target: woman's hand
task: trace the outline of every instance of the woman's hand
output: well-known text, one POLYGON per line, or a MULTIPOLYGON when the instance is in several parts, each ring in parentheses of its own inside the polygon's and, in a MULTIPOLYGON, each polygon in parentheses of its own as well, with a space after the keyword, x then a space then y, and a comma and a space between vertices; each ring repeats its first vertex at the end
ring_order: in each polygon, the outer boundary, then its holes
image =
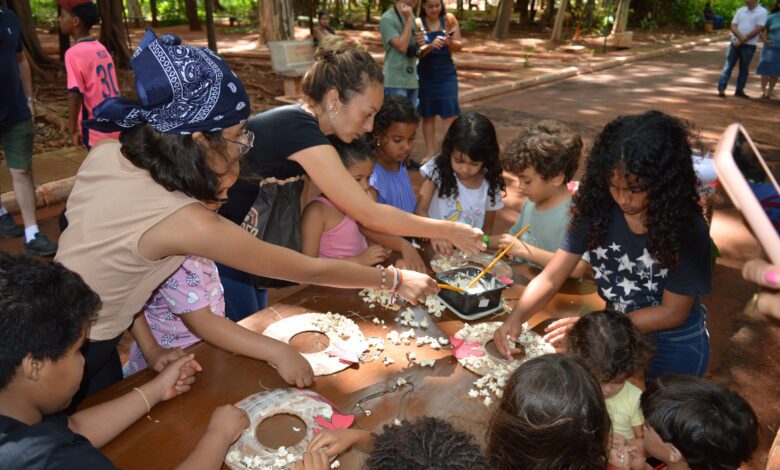
POLYGON ((761 260, 755 259, 747 262, 743 268, 743 278, 758 285, 770 289, 757 295, 756 309, 760 312, 774 317, 780 320, 780 266, 773 265, 761 260))
POLYGON ((356 257, 358 263, 367 266, 374 266, 383 262, 389 257, 392 251, 380 245, 372 244, 362 253, 356 257))
POLYGON ((522 332, 522 324, 516 320, 511 315, 499 328, 495 330, 493 337, 493 341, 497 351, 509 361, 514 361, 513 355, 522 352, 522 350, 510 347, 509 340, 517 343, 517 338, 522 332))
POLYGON ((405 270, 401 270, 402 276, 402 280, 397 292, 403 298, 412 304, 423 303, 429 295, 435 295, 439 290, 436 281, 427 275, 413 271, 405 270))
POLYGON ((448 240, 442 239, 431 239, 431 244, 435 252, 444 256, 451 256, 454 252, 454 248, 452 244, 448 240))
POLYGON ((426 273, 427 269, 426 265, 418 251, 412 244, 407 242, 404 246, 401 252, 402 257, 406 268, 421 273, 426 273))
POLYGON ((462 223, 452 223, 448 231, 449 236, 447 238, 454 246, 468 254, 473 254, 478 253, 486 249, 486 247, 482 239, 483 233, 481 230, 462 223))
POLYGON ((311 385, 314 377, 312 368, 308 361, 299 353, 293 348, 287 344, 279 342, 273 353, 273 357, 269 360, 276 368, 280 376, 289 384, 301 388, 307 387, 311 385))
POLYGON ((329 458, 333 458, 346 451, 354 445, 362 441, 370 440, 370 432, 356 429, 339 429, 335 430, 327 430, 316 436, 309 446, 308 452, 324 452, 329 458))
POLYGON ((545 328, 545 333, 544 340, 553 345, 556 345, 565 339, 568 333, 579 319, 579 317, 568 317, 556 321, 552 323, 545 328))

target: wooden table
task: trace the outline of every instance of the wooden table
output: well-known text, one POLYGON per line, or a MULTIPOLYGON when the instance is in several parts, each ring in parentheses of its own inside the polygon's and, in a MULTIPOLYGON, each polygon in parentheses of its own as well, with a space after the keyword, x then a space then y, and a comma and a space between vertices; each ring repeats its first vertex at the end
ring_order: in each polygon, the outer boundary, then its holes
MULTIPOLYGON (((127 469, 172 468, 186 458, 206 429, 211 414, 218 405, 237 402, 249 395, 271 388, 287 386, 274 369, 263 362, 231 354, 202 342, 190 348, 204 369, 189 393, 157 405, 150 414, 157 422, 142 418, 101 450, 119 467, 127 469)), ((311 388, 336 404, 342 413, 349 413, 355 401, 392 386, 400 376, 415 385, 406 418, 424 415, 446 418, 460 429, 469 430, 482 442, 489 410, 479 400, 467 398, 467 392, 478 377, 460 367, 448 349, 436 351, 426 346, 395 346, 385 340, 385 353, 396 361, 389 366, 384 366, 381 358, 371 363, 362 363, 330 376, 317 377, 311 388), (411 367, 407 369, 407 351, 415 351, 418 359, 437 359, 434 368, 411 367)), ((306 312, 337 312, 348 316, 358 323, 366 337, 377 336, 383 338, 394 326, 395 312, 369 308, 358 296, 356 290, 342 290, 310 286, 278 303, 243 320, 240 324, 258 333, 278 319, 306 312), (374 316, 384 319, 388 330, 372 323, 374 316)), ((552 316, 559 317, 578 315, 603 307, 603 303, 595 293, 595 286, 570 280, 543 312, 532 318, 532 325, 552 316)), ((364 406, 371 411, 371 417, 358 416, 357 425, 367 430, 380 431, 382 426, 392 422, 399 410, 400 393, 392 393, 373 400, 364 406)), ((147 370, 122 381, 88 399, 82 408, 115 398, 151 379, 152 373, 147 370)), ((416 330, 419 335, 448 336, 459 330, 464 322, 447 310, 440 319, 429 318, 430 327, 416 330)), ((509 300, 518 297, 532 272, 526 267, 521 267, 514 273, 517 284, 504 293, 509 300)), ((353 450, 339 457, 344 469, 359 468, 364 456, 353 450)), ((488 317, 485 321, 504 319, 488 317)))

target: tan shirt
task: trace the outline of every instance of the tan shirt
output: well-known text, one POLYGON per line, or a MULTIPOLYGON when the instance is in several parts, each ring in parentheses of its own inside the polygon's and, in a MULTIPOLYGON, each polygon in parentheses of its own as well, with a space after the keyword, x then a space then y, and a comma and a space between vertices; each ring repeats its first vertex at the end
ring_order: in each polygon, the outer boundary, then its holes
POLYGON ((157 184, 146 171, 135 166, 120 153, 121 143, 109 138, 93 148, 80 168, 66 206, 66 215, 69 225, 59 238, 59 248, 55 260, 81 275, 85 282, 101 297, 102 305, 98 318, 91 328, 87 338, 94 341, 113 339, 118 336, 131 325, 133 319, 156 288, 179 268, 185 256, 174 256, 155 261, 144 258, 138 251, 139 240, 146 231, 184 206, 200 202, 180 192, 172 192, 157 184))

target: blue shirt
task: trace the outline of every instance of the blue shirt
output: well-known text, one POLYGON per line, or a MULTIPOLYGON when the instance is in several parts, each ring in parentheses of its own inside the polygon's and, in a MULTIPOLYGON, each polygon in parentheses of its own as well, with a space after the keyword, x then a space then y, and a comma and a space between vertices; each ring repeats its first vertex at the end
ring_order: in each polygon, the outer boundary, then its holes
POLYGON ((411 180, 405 167, 402 164, 399 170, 395 172, 384 169, 379 163, 375 163, 374 171, 369 181, 371 186, 377 190, 379 196, 377 202, 390 205, 410 213, 414 212, 416 202, 411 180))
POLYGON ((23 52, 23 46, 18 19, 12 11, 0 6, 0 85, 0 128, 7 128, 14 124, 30 119, 31 115, 22 83, 16 54, 23 52))

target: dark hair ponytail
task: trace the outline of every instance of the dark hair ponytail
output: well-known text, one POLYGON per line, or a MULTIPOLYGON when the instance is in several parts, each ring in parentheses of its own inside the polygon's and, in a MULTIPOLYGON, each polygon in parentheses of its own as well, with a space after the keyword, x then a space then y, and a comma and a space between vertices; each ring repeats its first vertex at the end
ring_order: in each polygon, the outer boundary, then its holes
POLYGON ((302 93, 316 104, 321 104, 330 89, 335 89, 339 92, 340 100, 344 103, 348 102, 354 95, 362 93, 369 84, 377 84, 381 86, 384 78, 380 67, 368 52, 351 47, 345 40, 335 35, 329 35, 321 40, 315 54, 315 62, 304 75, 302 82, 302 93))

